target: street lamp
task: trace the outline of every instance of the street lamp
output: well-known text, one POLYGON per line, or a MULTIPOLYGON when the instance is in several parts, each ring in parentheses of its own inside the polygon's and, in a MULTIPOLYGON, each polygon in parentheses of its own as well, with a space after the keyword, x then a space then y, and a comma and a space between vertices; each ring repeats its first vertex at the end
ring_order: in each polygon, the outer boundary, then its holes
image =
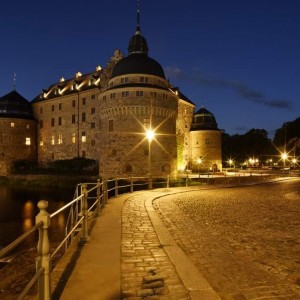
POLYGON ((147 129, 146 132, 146 137, 148 140, 148 166, 149 184, 149 189, 152 189, 152 184, 151 171, 152 167, 151 156, 151 143, 155 136, 155 132, 153 130, 149 129, 147 129))
POLYGON ((288 156, 286 152, 285 152, 283 153, 282 153, 281 157, 283 161, 284 165, 284 169, 286 165, 286 160, 288 156))

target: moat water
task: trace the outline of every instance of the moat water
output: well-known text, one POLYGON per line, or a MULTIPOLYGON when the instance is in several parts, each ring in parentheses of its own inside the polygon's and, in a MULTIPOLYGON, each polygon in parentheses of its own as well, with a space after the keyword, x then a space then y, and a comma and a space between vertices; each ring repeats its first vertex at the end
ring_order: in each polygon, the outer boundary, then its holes
MULTIPOLYGON (((43 200, 48 201, 48 211, 50 214, 63 206, 67 203, 72 200, 75 189, 75 187, 65 188, 41 187, 27 187, 19 186, 1 185, 0 183, 0 249, 10 243, 29 229, 35 224, 35 217, 39 211, 37 207, 38 201, 43 200)), ((63 235, 66 219, 67 217, 65 213, 61 213, 52 219, 51 220, 51 231, 52 237, 56 238, 63 235)))

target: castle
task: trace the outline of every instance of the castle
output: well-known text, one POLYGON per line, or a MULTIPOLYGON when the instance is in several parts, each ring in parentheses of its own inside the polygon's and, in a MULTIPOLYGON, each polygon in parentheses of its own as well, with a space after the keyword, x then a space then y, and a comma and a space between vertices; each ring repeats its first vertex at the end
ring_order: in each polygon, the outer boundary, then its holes
POLYGON ((122 176, 164 176, 168 175, 175 176, 179 170, 204 168, 214 171, 222 170, 221 139, 221 132, 218 128, 214 115, 204 108, 200 108, 195 114, 195 105, 175 87, 166 80, 164 70, 158 62, 148 56, 148 43, 141 33, 138 10, 138 20, 135 33, 129 42, 127 57, 116 49, 106 68, 96 67, 95 71, 86 74, 76 73, 74 78, 68 79, 61 78, 60 81, 50 86, 30 102, 25 99, 15 90, 0 98, 0 176, 10 175, 12 164, 17 160, 35 160, 41 165, 46 165, 53 160, 70 159, 78 156, 96 160, 99 165, 99 176, 105 177, 122 176))

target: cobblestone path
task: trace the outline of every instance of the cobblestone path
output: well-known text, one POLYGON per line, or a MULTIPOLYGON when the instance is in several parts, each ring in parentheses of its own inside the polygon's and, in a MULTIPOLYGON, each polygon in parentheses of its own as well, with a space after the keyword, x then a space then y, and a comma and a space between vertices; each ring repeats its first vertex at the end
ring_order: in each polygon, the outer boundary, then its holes
MULTIPOLYGON (((145 206, 145 202, 149 196, 149 192, 137 193, 126 201, 123 208, 122 217, 122 263, 121 261, 122 275, 121 281, 122 287, 122 299, 134 300, 138 299, 181 300, 190 299, 188 293, 177 274, 175 269, 164 250, 160 244, 149 217, 145 206)), ((163 193, 155 193, 160 196, 163 193)))
POLYGON ((155 206, 175 240, 223 299, 229 300, 260 299, 300 299, 300 179, 296 180, 242 187, 192 191, 160 198, 154 201, 155 206))

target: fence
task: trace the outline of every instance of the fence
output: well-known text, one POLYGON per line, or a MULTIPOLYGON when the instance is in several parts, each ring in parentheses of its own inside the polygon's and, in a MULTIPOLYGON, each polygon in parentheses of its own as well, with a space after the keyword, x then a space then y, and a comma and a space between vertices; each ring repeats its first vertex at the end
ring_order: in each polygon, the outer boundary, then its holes
MULTIPOLYGON (((163 178, 149 177, 151 178, 139 177, 117 178, 106 180, 102 180, 98 179, 96 183, 83 183, 76 186, 74 195, 74 199, 58 210, 51 214, 47 212, 48 202, 43 200, 38 202, 38 207, 40 211, 36 217, 36 224, 30 229, 10 244, 0 251, 0 258, 5 257, 32 234, 37 231, 39 232, 38 236, 36 267, 36 273, 19 296, 18 300, 23 299, 37 281, 38 291, 38 299, 46 300, 51 299, 50 277, 52 269, 52 262, 55 255, 61 250, 66 251, 74 239, 79 233, 80 241, 84 243, 88 241, 89 216, 98 216, 101 210, 107 202, 108 198, 113 196, 117 197, 121 193, 131 193, 138 190, 176 186, 186 186, 200 183, 198 176, 192 177, 187 174, 183 178, 171 182, 169 177, 163 178), (65 237, 59 244, 51 254, 48 233, 51 219, 67 209, 69 210, 65 228, 65 237)), ((206 184, 209 184, 209 180, 213 179, 212 175, 206 178, 206 184)))

